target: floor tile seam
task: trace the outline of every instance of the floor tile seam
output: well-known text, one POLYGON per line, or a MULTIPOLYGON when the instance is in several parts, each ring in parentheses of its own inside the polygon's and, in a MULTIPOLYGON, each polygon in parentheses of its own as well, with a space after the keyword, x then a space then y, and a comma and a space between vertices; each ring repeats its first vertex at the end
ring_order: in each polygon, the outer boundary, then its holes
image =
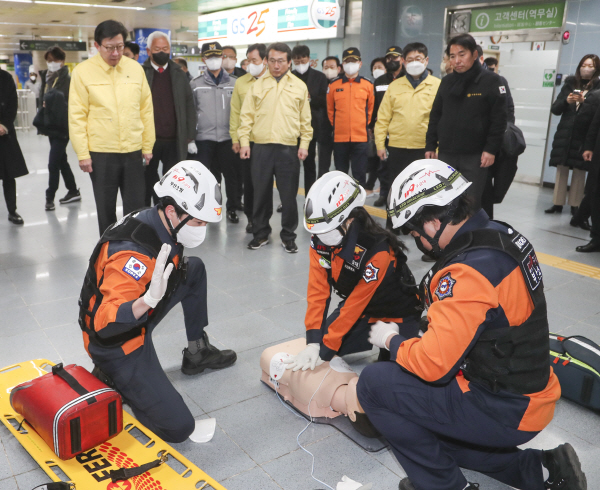
MULTIPOLYGON (((233 402, 228 405, 222 407, 216 408, 210 411, 203 410, 206 414, 212 417, 216 418, 216 415, 212 415, 216 412, 248 401, 259 397, 264 395, 264 393, 260 393, 262 394, 252 396, 233 402)), ((187 395, 191 397, 186 391, 187 395)))
POLYGON ((255 470, 257 468, 258 468, 269 477, 269 478, 275 485, 283 490, 283 486, 282 488, 263 467, 258 464, 255 467, 248 469, 219 481, 222 484, 226 484, 228 479, 229 480, 239 476, 244 475, 244 473, 248 473, 255 470))
MULTIPOLYGON (((255 349, 259 349, 262 347, 266 348, 271 347, 273 342, 267 342, 267 343, 256 346, 245 348, 239 348, 235 349, 235 352, 239 354, 251 351, 255 349)), ((293 340, 300 337, 293 334, 292 333, 289 337, 285 337, 276 341, 282 343, 293 340)))

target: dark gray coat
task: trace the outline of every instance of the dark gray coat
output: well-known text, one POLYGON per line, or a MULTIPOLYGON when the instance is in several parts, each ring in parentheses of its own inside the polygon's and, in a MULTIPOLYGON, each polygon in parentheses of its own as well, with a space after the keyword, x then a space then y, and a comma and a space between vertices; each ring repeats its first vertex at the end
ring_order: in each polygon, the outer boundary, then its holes
POLYGON ((14 124, 18 108, 18 97, 14 80, 12 76, 6 71, 0 69, 0 123, 8 129, 8 133, 4 136, 0 136, 0 180, 15 178, 28 174, 28 170, 16 135, 14 124))
MULTIPOLYGON (((168 67, 171 77, 177 124, 177 148, 179 161, 187 159, 187 149, 189 141, 194 140, 196 133, 196 114, 192 92, 188 77, 178 64, 169 59, 168 67)), ((149 58, 143 64, 148 83, 151 89, 155 71, 149 58)))

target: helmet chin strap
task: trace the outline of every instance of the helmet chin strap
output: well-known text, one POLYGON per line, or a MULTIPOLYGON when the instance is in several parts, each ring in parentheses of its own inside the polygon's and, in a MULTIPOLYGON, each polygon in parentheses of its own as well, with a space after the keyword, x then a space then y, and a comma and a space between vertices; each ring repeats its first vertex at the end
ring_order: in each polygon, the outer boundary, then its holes
POLYGON ((405 225, 411 230, 418 232, 420 236, 426 239, 432 247, 432 250, 426 250, 425 247, 421 248, 422 244, 419 239, 416 239, 417 247, 424 253, 436 259, 443 257, 443 251, 439 245, 439 240, 446 227, 451 221, 453 218, 456 207, 453 202, 449 207, 447 212, 440 222, 440 227, 436 232, 434 236, 432 237, 425 231, 423 227, 416 226, 409 222, 405 225))
POLYGON ((180 243, 177 240, 177 232, 181 230, 187 223, 194 218, 189 214, 185 219, 181 220, 179 224, 174 228, 173 227, 171 221, 166 214, 166 210, 161 202, 158 207, 158 208, 162 210, 165 216, 169 231, 173 239, 176 243, 180 243))

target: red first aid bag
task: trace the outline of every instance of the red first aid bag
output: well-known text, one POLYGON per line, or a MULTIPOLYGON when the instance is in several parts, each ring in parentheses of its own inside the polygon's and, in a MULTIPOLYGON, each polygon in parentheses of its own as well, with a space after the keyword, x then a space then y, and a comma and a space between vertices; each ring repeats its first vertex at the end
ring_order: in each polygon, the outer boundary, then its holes
POLYGON ((62 363, 52 367, 52 372, 16 386, 11 392, 10 403, 15 411, 23 416, 27 423, 32 426, 59 458, 67 460, 104 442, 120 433, 123 425, 121 396, 82 367, 74 365, 63 367, 62 363))

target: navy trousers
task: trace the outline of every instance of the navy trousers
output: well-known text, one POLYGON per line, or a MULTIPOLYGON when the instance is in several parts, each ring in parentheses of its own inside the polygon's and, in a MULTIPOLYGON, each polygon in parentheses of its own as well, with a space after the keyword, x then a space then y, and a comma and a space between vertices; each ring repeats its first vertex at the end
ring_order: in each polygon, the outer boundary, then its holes
POLYGON ((333 149, 334 155, 334 161, 336 169, 345 173, 349 173, 350 165, 352 169, 352 175, 359 183, 363 188, 366 184, 366 175, 368 156, 368 142, 348 142, 346 143, 334 143, 333 149))
POLYGON ((195 429, 195 420, 180 394, 173 386, 160 364, 152 339, 152 331, 164 317, 176 304, 181 303, 183 308, 187 340, 191 341, 200 339, 208 322, 207 311, 207 283, 205 266, 201 259, 189 256, 186 283, 181 283, 169 300, 161 317, 154 319, 148 326, 143 346, 125 356, 120 347, 108 349, 91 344, 89 348, 94 363, 111 378, 139 421, 167 442, 184 442, 195 429))
POLYGON ((357 388, 358 400, 373 424, 390 442, 394 453, 416 490, 462 490, 468 484, 459 467, 480 472, 517 489, 528 490, 544 490, 544 485, 540 450, 529 449, 521 450, 516 447, 533 439, 538 432, 525 432, 503 425, 502 421, 489 415, 478 406, 472 393, 463 393, 455 379, 445 385, 435 385, 426 383, 404 370, 394 362, 380 362, 366 367, 361 373, 357 388))

